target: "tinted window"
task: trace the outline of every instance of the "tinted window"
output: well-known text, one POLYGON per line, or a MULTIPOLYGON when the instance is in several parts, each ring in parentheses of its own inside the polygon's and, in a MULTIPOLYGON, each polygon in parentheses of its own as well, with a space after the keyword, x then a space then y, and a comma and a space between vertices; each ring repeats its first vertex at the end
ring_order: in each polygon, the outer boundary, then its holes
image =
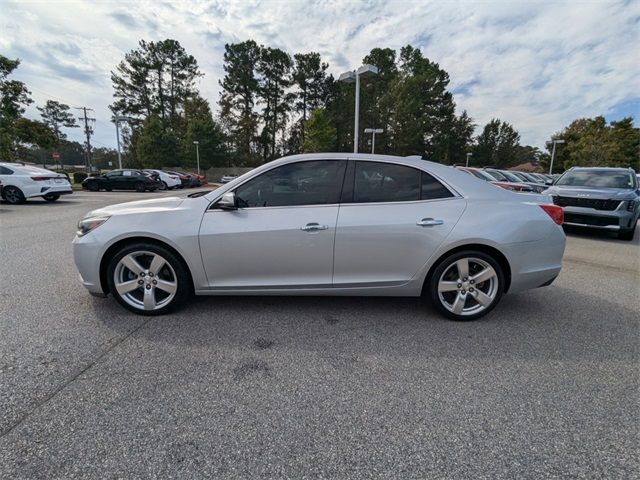
POLYGON ((109 178, 117 177, 122 175, 122 172, 120 171, 111 171, 113 172, 109 172, 106 176, 109 178))
POLYGON ((429 174, 423 171, 421 174, 422 183, 421 181, 421 199, 425 200, 452 197, 452 193, 437 180, 429 174))
POLYGON ((356 203, 381 202, 411 201, 420 199, 420 171, 410 167, 394 164, 374 162, 356 162, 355 172, 354 193, 353 201, 356 203))
POLYGON ((235 194, 239 207, 260 207, 283 206, 317 205, 338 203, 342 186, 343 175, 347 161, 329 160, 320 160, 288 164, 271 170, 247 182, 236 189, 235 194))
POLYGON ((13 171, 8 168, 1 166, 0 167, 0 174, 3 175, 10 175, 14 173, 13 171))

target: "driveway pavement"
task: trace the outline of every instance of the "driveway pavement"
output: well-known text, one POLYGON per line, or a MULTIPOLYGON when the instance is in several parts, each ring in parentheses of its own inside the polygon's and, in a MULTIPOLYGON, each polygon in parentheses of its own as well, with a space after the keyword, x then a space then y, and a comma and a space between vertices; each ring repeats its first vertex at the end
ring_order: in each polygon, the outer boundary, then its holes
POLYGON ((551 287, 507 296, 487 319, 467 324, 445 321, 419 299, 243 297, 197 298, 184 311, 158 318, 143 318, 125 311, 112 299, 91 298, 79 284, 70 251, 76 221, 87 211, 107 204, 172 193, 150 194, 78 192, 51 205, 35 200, 20 206, 0 205, 0 478, 492 478, 637 478, 639 473, 639 393, 640 241, 623 242, 604 235, 570 231, 562 274, 551 287))

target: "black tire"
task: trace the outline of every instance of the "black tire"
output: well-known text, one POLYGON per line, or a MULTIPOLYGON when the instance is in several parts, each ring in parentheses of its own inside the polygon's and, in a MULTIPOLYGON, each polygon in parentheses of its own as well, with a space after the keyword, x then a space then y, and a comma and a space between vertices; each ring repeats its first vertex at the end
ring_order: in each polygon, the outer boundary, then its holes
MULTIPOLYGON (((441 260, 436 266, 432 272, 426 291, 431 302, 438 312, 449 319, 457 321, 469 321, 478 319, 489 313, 499 302, 503 293, 505 284, 504 273, 499 263, 491 256, 479 251, 471 250, 465 250, 453 254, 441 260), (462 286, 456 290, 442 293, 443 299, 441 299, 439 288, 439 282, 444 273, 451 274, 455 263, 465 258, 470 260, 468 262, 470 271, 466 281, 452 287, 462 286), (495 272, 495 279, 469 285, 473 273, 471 269, 480 266, 475 260, 488 264, 495 272), (462 314, 454 313, 442 302, 447 300, 444 295, 454 299, 460 294, 464 298, 463 309, 469 309, 469 311, 462 314), (493 296, 491 303, 483 307, 474 297, 479 293, 485 293, 485 290, 493 296), (482 309, 474 313, 473 307, 482 309), (472 291, 477 292, 472 295, 472 291), (468 293, 465 288, 469 289, 468 293)), ((458 280, 450 279, 454 284, 458 280)))
POLYGON ((60 195, 58 194, 49 194, 44 196, 43 195, 43 199, 48 202, 53 202, 57 201, 60 197, 60 195))
POLYGON ((618 239, 627 241, 631 241, 633 240, 636 228, 635 224, 632 228, 628 229, 622 229, 618 231, 618 239))
POLYGON ((106 188, 105 190, 106 192, 110 192, 113 190, 110 188, 106 188))
POLYGON ((134 187, 135 191, 140 192, 145 192, 145 187, 143 182, 136 182, 134 185, 134 187))
POLYGON ((159 190, 169 190, 169 188, 166 182, 162 181, 161 184, 161 188, 160 186, 159 190))
MULTIPOLYGON (((141 243, 137 242, 123 247, 113 255, 107 267, 107 282, 109 291, 122 306, 131 311, 138 314, 152 316, 161 315, 178 308, 184 304, 190 297, 192 293, 192 282, 187 268, 184 262, 171 251, 160 245, 149 243, 141 243), (160 308, 153 310, 145 310, 144 308, 136 307, 129 303, 118 292, 116 288, 116 269, 121 259, 128 255, 137 252, 149 252, 153 254, 160 255, 170 265, 173 270, 172 275, 177 283, 177 290, 172 300, 168 303, 160 308)), ((144 289, 142 285, 139 290, 144 293, 144 289)), ((147 265, 140 264, 145 268, 147 265)))
POLYGON ((88 190, 93 192, 97 192, 100 190, 99 186, 97 182, 88 182, 87 184, 87 188, 88 190))
POLYGON ((26 199, 22 191, 17 187, 11 185, 4 187, 2 192, 2 196, 5 201, 11 204, 22 204, 26 202, 26 199))

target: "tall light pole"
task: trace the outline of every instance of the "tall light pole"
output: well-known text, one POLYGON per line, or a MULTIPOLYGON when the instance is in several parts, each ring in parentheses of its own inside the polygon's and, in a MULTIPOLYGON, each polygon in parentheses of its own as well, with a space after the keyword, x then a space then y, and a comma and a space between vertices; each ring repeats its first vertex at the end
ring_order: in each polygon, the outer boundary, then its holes
POLYGON ((193 141, 193 144, 196 145, 196 149, 197 165, 197 174, 200 175, 200 171, 199 152, 199 141, 193 141))
POLYGON ((370 128, 367 128, 363 131, 366 133, 371 133, 372 135, 372 146, 371 153, 374 154, 375 148, 375 135, 383 133, 384 130, 379 128, 374 129, 370 128))
POLYGON ((469 162, 470 158, 473 154, 471 152, 467 152, 466 155, 466 167, 469 167, 469 162))
POLYGON ((130 121, 131 119, 130 117, 122 116, 115 113, 114 121, 115 121, 117 141, 118 164, 118 169, 122 169, 121 149, 120 138, 119 125, 120 121, 130 121))
POLYGON ((359 101, 360 77, 367 77, 372 76, 378 73, 378 68, 372 65, 365 64, 354 71, 345 72, 341 74, 338 80, 347 83, 355 83, 355 110, 354 133, 354 153, 358 153, 359 116, 359 101))
MULTIPOLYGON (((556 150, 556 145, 565 143, 565 140, 561 139, 553 139, 552 142, 553 143, 551 159, 549 173, 550 176, 552 173, 555 156, 556 150)), ((547 144, 549 143, 548 141, 547 144)))

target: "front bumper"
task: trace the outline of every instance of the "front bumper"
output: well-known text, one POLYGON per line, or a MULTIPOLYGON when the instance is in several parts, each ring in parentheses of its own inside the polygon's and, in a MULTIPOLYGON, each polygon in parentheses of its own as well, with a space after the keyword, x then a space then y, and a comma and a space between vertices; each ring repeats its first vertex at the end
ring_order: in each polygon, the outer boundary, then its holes
POLYGON ((635 220, 635 212, 626 210, 623 205, 612 211, 600 210, 596 210, 591 208, 575 207, 570 206, 564 207, 564 225, 583 227, 615 231, 632 228, 635 220))
POLYGON ((106 295, 101 285, 100 272, 100 260, 102 257, 103 244, 98 242, 95 238, 92 231, 83 237, 76 236, 72 242, 74 259, 77 268, 79 273, 81 283, 92 295, 103 296, 106 295))

